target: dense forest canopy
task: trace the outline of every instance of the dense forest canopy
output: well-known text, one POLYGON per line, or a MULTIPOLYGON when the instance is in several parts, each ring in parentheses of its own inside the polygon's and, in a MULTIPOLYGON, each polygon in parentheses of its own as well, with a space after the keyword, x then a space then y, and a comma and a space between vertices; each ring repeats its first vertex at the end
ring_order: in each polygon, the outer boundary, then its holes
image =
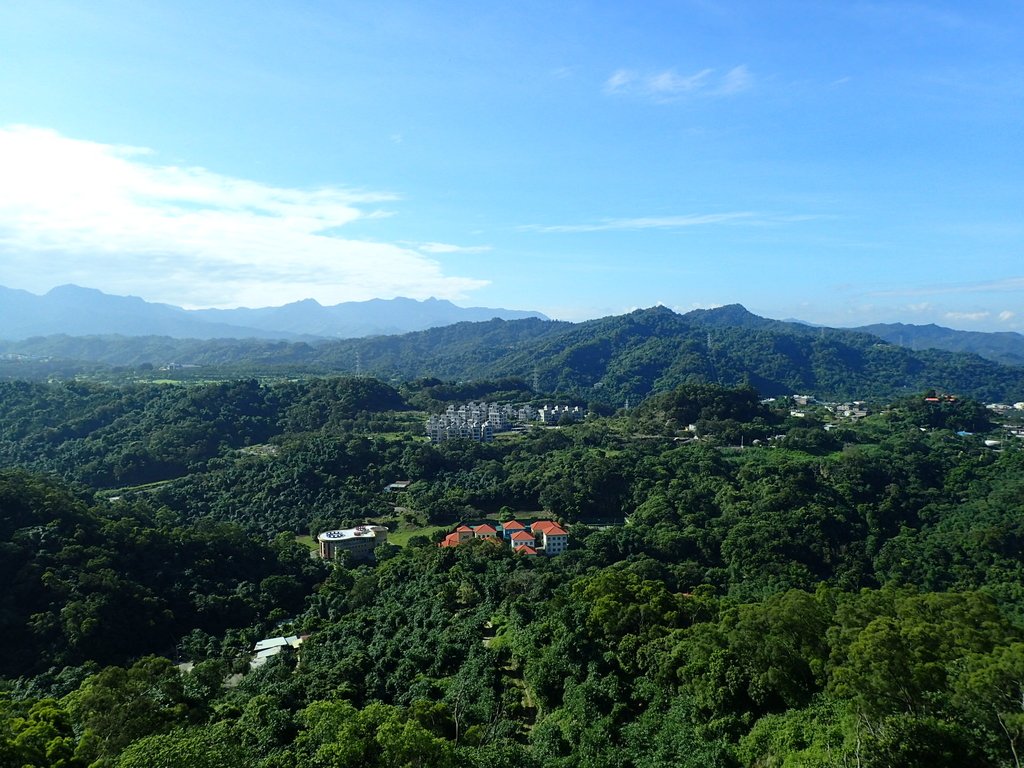
POLYGON ((458 440, 432 445, 421 436, 425 415, 465 399, 526 400, 537 396, 522 378, 456 383, 425 377, 396 387, 363 376, 264 383, 249 379, 188 385, 11 382, 0 384, 0 611, 0 766, 524 766, 648 768, 659 766, 1016 766, 1024 740, 1024 453, 994 412, 969 398, 907 394, 857 420, 783 399, 767 403, 755 386, 684 381, 617 413, 479 443, 458 440), (434 543, 459 521, 555 518, 570 530, 570 550, 557 557, 531 559, 479 541, 442 549, 434 543), (317 561, 297 536, 371 519, 391 527, 395 543, 378 548, 376 565, 317 561), (253 642, 278 635, 302 635, 302 647, 249 670, 253 642), (400 495, 384 490, 398 478, 412 482, 400 495))

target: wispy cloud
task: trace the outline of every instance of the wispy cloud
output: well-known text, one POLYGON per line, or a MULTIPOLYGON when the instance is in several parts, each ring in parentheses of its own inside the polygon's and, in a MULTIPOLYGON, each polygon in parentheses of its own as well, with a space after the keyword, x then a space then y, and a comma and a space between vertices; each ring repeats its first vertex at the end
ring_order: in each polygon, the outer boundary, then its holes
POLYGON ((726 73, 719 84, 717 92, 721 95, 729 95, 747 90, 753 85, 753 79, 748 69, 744 64, 733 68, 726 73))
POLYGON ((893 288, 889 288, 872 291, 869 295, 878 296, 923 296, 968 293, 999 293, 1014 292, 1024 290, 1024 277, 1015 276, 988 281, 930 284, 893 288))
POLYGON ((453 244, 433 242, 419 244, 416 249, 424 253, 435 254, 464 253, 484 253, 492 250, 492 247, 487 245, 477 246, 461 246, 453 244))
POLYGON ((749 89, 753 83, 753 78, 746 65, 739 65, 721 74, 710 67, 688 74, 680 74, 673 69, 651 72, 623 69, 616 70, 604 83, 604 90, 608 95, 637 97, 659 102, 669 102, 692 96, 730 96, 749 89))
POLYGON ((991 312, 985 311, 968 312, 956 311, 949 311, 944 315, 947 320, 954 321, 978 322, 987 319, 991 317, 991 312))
POLYGON ((714 225, 735 225, 758 226, 801 222, 823 218, 815 215, 770 215, 747 211, 704 214, 692 214, 646 217, 605 219, 594 222, 574 224, 540 225, 524 225, 519 229, 547 233, 579 233, 624 230, 673 229, 714 225))
POLYGON ((337 231, 358 221, 389 215, 377 205, 397 200, 394 194, 331 187, 304 189, 273 186, 218 174, 203 168, 155 164, 150 150, 72 139, 41 127, 13 126, 0 129, 0 283, 44 290, 56 282, 74 282, 143 295, 147 299, 202 306, 259 305, 312 297, 325 302, 395 296, 462 298, 486 281, 444 275, 440 265, 417 250, 399 245, 338 237, 337 231))

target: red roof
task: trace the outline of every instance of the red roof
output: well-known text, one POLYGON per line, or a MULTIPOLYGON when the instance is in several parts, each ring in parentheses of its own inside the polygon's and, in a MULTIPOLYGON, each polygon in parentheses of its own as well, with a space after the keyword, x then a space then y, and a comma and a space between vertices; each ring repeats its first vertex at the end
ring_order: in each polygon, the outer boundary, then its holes
POLYGON ((453 547, 459 545, 459 537, 457 533, 451 533, 446 536, 441 542, 439 542, 438 546, 443 547, 453 547))
POLYGON ((524 555, 531 555, 535 556, 538 554, 536 550, 531 547, 527 545, 520 545, 513 548, 515 552, 524 555))
POLYGON ((473 529, 465 524, 464 524, 459 526, 456 530, 456 531, 460 531, 464 532, 469 531, 473 531, 473 529))
POLYGON ((525 530, 526 526, 519 522, 514 520, 512 520, 502 525, 503 530, 507 531, 512 530, 525 530))
POLYGON ((535 521, 531 526, 531 530, 534 532, 542 531, 546 532, 550 527, 558 527, 557 524, 549 520, 535 521))
POLYGON ((516 531, 510 537, 513 542, 522 541, 534 541, 534 536, 523 531, 516 531))
POLYGON ((473 529, 476 534, 485 533, 497 533, 496 529, 488 524, 482 524, 477 526, 473 529))
POLYGON ((560 535, 568 535, 568 532, 556 524, 552 524, 552 526, 544 530, 545 536, 560 535))

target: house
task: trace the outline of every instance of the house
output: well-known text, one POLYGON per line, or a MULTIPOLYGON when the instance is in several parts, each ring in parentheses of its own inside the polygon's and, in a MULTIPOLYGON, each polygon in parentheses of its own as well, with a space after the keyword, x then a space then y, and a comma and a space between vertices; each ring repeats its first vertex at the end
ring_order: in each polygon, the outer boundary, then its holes
POLYGON ((526 526, 514 520, 502 524, 501 528, 502 530, 502 535, 505 540, 511 540, 512 535, 517 532, 527 530, 526 526))
POLYGON ((524 530, 514 532, 509 539, 511 545, 514 549, 523 546, 536 547, 535 537, 524 530))
POLYGON ((454 532, 448 534, 437 546, 445 548, 454 547, 470 539, 480 539, 489 541, 494 544, 501 544, 506 541, 513 550, 521 554, 534 555, 542 553, 548 556, 554 556, 566 551, 568 544, 568 532, 552 520, 534 522, 530 529, 514 520, 501 526, 500 537, 497 529, 486 523, 475 526, 460 525, 454 532))
POLYGON ((385 490, 394 493, 406 491, 413 481, 410 480, 399 480, 389 484, 385 490))
POLYGON ((497 529, 488 524, 482 524, 473 528, 474 538, 478 539, 489 538, 497 538, 497 529))
POLYGON ((452 547, 457 546, 463 542, 474 538, 474 529, 464 524, 458 527, 455 532, 448 534, 438 545, 442 547, 452 547))
POLYGON ((381 544, 386 543, 388 533, 388 529, 382 526, 366 524, 354 528, 334 530, 322 533, 317 536, 320 558, 329 560, 337 559, 343 552, 350 552, 352 559, 365 561, 374 559, 374 549, 381 544))
POLYGON ((258 641, 253 648, 253 655, 250 661, 250 668, 255 669, 265 664, 271 657, 280 654, 284 648, 289 647, 296 650, 301 646, 306 636, 289 636, 269 638, 258 641))
POLYGON ((537 521, 530 527, 535 536, 539 535, 540 548, 548 556, 558 555, 565 551, 568 545, 568 532, 552 521, 537 521))
POLYGON ((546 425, 556 424, 564 419, 572 421, 579 421, 583 420, 586 414, 585 410, 577 406, 559 406, 544 406, 538 412, 538 417, 541 422, 546 425))

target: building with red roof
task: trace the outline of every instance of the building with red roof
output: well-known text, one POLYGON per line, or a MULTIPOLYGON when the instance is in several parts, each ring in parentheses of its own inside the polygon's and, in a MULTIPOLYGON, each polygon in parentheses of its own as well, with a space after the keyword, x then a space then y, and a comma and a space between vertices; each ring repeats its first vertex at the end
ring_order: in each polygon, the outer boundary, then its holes
POLYGON ((556 523, 549 520, 537 521, 532 524, 531 529, 535 535, 539 535, 539 549, 543 550, 546 555, 553 556, 563 553, 568 545, 568 532, 556 523))
POLYGON ((459 545, 462 541, 456 531, 447 535, 438 545, 441 547, 454 547, 459 545))
POLYGON ((453 532, 448 534, 437 546, 444 547, 454 547, 470 539, 484 539, 498 545, 507 540, 514 551, 530 555, 544 554, 550 556, 561 554, 568 547, 568 532, 552 520, 534 522, 530 528, 532 534, 527 530, 526 526, 516 521, 511 521, 501 526, 501 536, 496 528, 486 523, 474 526, 461 525, 453 532))
POLYGON ((509 539, 513 548, 520 546, 536 547, 535 537, 531 534, 523 530, 512 533, 509 539))
POLYGON ((497 538, 497 529, 488 524, 481 524, 473 528, 474 538, 480 539, 485 538, 497 538))
POLYGON ((527 530, 526 526, 518 521, 512 520, 501 525, 503 538, 507 540, 511 540, 511 537, 515 532, 527 530))

